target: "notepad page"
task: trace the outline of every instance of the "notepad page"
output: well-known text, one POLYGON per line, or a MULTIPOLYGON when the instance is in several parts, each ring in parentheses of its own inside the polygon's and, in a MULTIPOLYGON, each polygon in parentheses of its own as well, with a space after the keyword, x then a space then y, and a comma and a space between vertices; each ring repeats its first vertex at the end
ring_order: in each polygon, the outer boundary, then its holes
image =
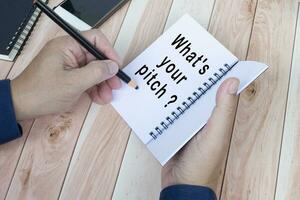
POLYGON ((215 72, 226 63, 231 66, 239 60, 231 53, 193 19, 189 16, 185 15, 159 38, 139 56, 131 62, 128 66, 124 68, 124 72, 134 79, 140 87, 137 91, 124 84, 120 90, 114 91, 112 104, 145 145, 153 139, 150 134, 161 121, 173 111, 194 91, 215 72), (189 41, 184 43, 187 39, 189 41), (190 51, 186 50, 190 48, 190 51))

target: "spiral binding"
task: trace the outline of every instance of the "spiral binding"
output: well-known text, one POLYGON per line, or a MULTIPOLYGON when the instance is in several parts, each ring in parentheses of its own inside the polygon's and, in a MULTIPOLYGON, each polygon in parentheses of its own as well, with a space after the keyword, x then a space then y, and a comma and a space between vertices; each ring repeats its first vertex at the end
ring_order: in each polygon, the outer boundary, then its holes
POLYGON ((171 115, 167 116, 164 121, 161 122, 159 126, 155 127, 155 130, 149 133, 150 136, 155 140, 157 139, 159 135, 162 135, 164 131, 168 129, 175 121, 179 119, 181 115, 182 115, 197 101, 212 87, 219 81, 234 67, 237 62, 232 66, 228 65, 229 64, 224 64, 224 67, 219 68, 218 73, 213 73, 213 77, 207 78, 209 79, 205 82, 204 82, 202 86, 198 87, 197 91, 193 92, 192 96, 188 97, 187 100, 183 101, 180 107, 179 105, 176 110, 171 113, 171 115))
MULTIPOLYGON (((36 7, 34 11, 27 22, 25 18, 23 21, 20 25, 17 31, 14 35, 6 48, 7 51, 11 50, 10 54, 8 55, 12 58, 15 58, 20 52, 25 44, 28 38, 28 37, 33 29, 41 13, 41 10, 37 8, 36 7), (24 28, 24 23, 27 23, 24 28)), ((49 0, 44 0, 45 3, 49 2, 47 1, 49 0)))
POLYGON ((26 19, 24 19, 21 23, 19 27, 18 28, 18 29, 15 33, 11 39, 11 40, 6 48, 7 52, 8 51, 14 46, 12 46, 21 29, 21 28, 25 22, 26 19))

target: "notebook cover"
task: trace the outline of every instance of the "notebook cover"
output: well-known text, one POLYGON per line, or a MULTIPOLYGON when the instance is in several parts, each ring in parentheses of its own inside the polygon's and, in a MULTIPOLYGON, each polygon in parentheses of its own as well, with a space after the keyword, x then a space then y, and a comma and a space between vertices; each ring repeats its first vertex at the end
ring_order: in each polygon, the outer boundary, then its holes
POLYGON ((32 12, 31 13, 32 7, 32 0, 13 0, 15 1, 7 0, 2 0, 5 1, 1 3, 0 12, 0 23, 1 27, 0 36, 0 54, 7 55, 10 53, 10 49, 6 49, 9 45, 9 43, 13 41, 13 43, 9 46, 13 46, 19 36, 19 35, 22 30, 22 28, 26 25, 28 18, 28 14, 29 16, 32 12), (24 22, 24 23, 18 33, 18 28, 20 27, 22 22, 24 22), (14 35, 15 39, 13 40, 14 35))

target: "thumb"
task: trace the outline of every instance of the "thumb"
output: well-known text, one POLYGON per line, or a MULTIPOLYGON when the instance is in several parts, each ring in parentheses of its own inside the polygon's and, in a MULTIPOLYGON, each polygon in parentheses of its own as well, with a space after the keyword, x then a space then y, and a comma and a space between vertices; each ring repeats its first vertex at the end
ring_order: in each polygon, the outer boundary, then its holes
POLYGON ((81 68, 76 69, 75 73, 76 79, 77 80, 82 80, 81 83, 81 89, 85 91, 86 90, 98 84, 115 76, 119 69, 118 65, 115 62, 108 60, 101 61, 97 60, 98 61, 93 61, 89 63, 85 66, 81 68))
POLYGON ((208 137, 212 137, 213 141, 221 139, 222 140, 227 138, 223 138, 226 137, 231 134, 234 121, 235 117, 238 99, 237 93, 239 86, 239 80, 235 78, 231 78, 227 80, 223 82, 223 83, 218 90, 216 100, 216 106, 207 124, 207 131, 209 132, 208 137))

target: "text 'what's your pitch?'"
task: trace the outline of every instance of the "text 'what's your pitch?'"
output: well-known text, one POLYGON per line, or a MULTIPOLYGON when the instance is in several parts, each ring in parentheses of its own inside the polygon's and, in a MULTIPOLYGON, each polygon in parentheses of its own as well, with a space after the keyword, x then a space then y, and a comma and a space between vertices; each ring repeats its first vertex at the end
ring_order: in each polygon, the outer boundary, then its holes
MULTIPOLYGON (((158 64, 153 67, 149 66, 145 64, 135 72, 135 76, 141 76, 146 83, 154 93, 158 99, 162 98, 167 93, 168 83, 162 83, 159 79, 159 74, 164 73, 168 74, 171 80, 177 85, 179 85, 184 82, 188 80, 188 76, 170 59, 169 56, 165 56, 162 61, 158 62, 158 64)), ((180 55, 184 57, 185 61, 189 64, 190 67, 194 68, 196 73, 197 73, 201 76, 205 74, 209 69, 210 67, 208 63, 209 61, 205 55, 199 54, 192 50, 192 43, 181 34, 179 34, 174 40, 171 44, 175 51, 177 51, 180 55)), ((171 93, 170 98, 174 99, 176 95, 172 94, 171 93)))

